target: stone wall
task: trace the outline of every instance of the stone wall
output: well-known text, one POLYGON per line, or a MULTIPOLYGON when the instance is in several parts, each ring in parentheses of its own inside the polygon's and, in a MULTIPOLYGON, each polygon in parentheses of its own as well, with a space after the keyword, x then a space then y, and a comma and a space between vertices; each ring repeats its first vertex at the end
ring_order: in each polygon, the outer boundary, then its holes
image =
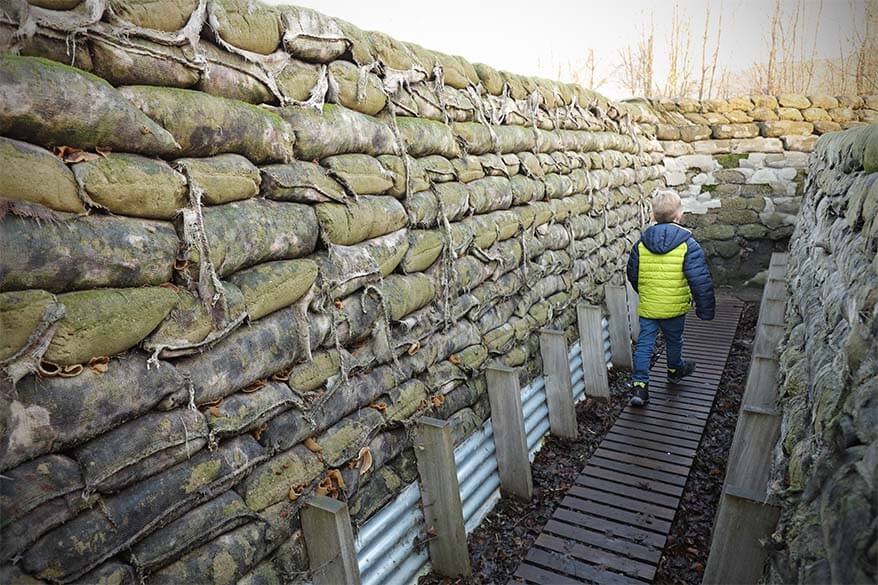
POLYGON ((782 424, 781 437, 775 451, 772 496, 783 512, 769 548, 772 554, 768 580, 773 583, 875 583, 878 564, 878 331, 878 125, 866 128, 820 136, 810 163, 802 209, 790 245, 788 323, 780 361, 782 424))
POLYGON ((878 96, 818 96, 782 95, 778 96, 756 96, 699 102, 691 99, 669 100, 651 100, 649 104, 656 115, 644 128, 647 133, 654 132, 664 152, 665 178, 668 186, 680 192, 688 215, 686 221, 711 258, 714 277, 719 283, 742 284, 767 267, 771 252, 784 250, 795 223, 801 200, 808 158, 820 134, 878 122, 878 96))
POLYGON ((604 283, 620 275, 645 218, 643 201, 660 183, 661 155, 633 122, 631 108, 573 86, 498 71, 294 7, 274 8, 244 0, 44 1, 0 5, 0 167, 5 175, 0 188, 0 365, 5 383, 0 401, 0 582, 269 583, 308 580, 297 510, 312 492, 345 499, 358 526, 416 476, 408 425, 422 413, 452 421, 459 442, 490 415, 482 370, 493 362, 518 367, 526 379, 540 371, 537 329, 554 325, 575 336, 575 304, 602 301, 604 283))

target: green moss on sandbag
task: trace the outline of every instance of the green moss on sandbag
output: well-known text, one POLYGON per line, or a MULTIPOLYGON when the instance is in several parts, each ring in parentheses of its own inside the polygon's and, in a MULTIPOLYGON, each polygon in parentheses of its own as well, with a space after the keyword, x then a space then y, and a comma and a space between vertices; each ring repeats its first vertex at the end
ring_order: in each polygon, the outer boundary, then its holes
POLYGON ((8 137, 20 139, 47 147, 62 145, 91 150, 100 147, 112 150, 149 155, 167 156, 180 151, 171 134, 131 104, 123 95, 104 80, 84 71, 42 58, 0 55, 0 133, 8 137))
POLYGON ((72 172, 60 159, 44 149, 25 142, 0 137, 0 165, 3 169, 3 179, 0 183, 0 197, 36 203, 61 212, 83 213, 85 209, 77 193, 77 186, 72 172))
POLYGON ((189 179, 196 184, 202 191, 202 203, 209 205, 217 205, 251 198, 257 195, 260 189, 261 178, 259 169, 245 157, 235 154, 225 154, 212 157, 202 158, 189 158, 179 159, 174 162, 175 167, 184 169, 189 179))
POLYGON ((438 230, 411 230, 409 234, 409 248, 401 264, 401 268, 404 273, 420 272, 430 267, 440 256, 444 247, 444 235, 438 230))
POLYGON ((188 202, 188 190, 185 177, 163 161, 126 153, 110 153, 103 157, 74 165, 73 170, 78 182, 92 201, 113 213, 141 218, 172 220, 188 202))
POLYGON ((181 146, 180 155, 201 157, 227 153, 239 154, 258 164, 289 161, 293 159, 293 145, 295 138, 292 129, 275 111, 242 102, 209 95, 199 91, 149 86, 127 86, 119 89, 120 93, 133 103, 152 119, 161 124, 170 132, 181 146))
POLYGON ((278 110, 283 117, 292 127, 296 137, 295 150, 296 158, 308 161, 316 161, 335 154, 358 153, 374 156, 385 154, 399 154, 399 146, 390 127, 379 119, 333 104, 324 104, 322 111, 296 106, 282 108, 278 110))
POLYGON ((30 342, 33 334, 50 323, 57 320, 64 311, 53 294, 41 290, 27 290, 20 291, 0 293, 0 330, 3 334, 0 344, 0 362, 14 356, 30 342))
POLYGON ((93 357, 110 356, 121 353, 137 345, 168 315, 177 302, 177 295, 171 290, 159 287, 125 289, 99 289, 62 294, 58 299, 65 307, 65 313, 44 356, 47 361, 62 365, 86 363, 93 357))
POLYGON ((143 28, 167 32, 175 32, 183 28, 199 4, 199 0, 109 0, 109 7, 113 17, 123 20, 135 26, 143 28))
POLYGON ((357 66, 346 61, 334 61, 329 66, 329 72, 338 86, 338 92, 337 99, 338 103, 347 108, 373 117, 383 110, 387 101, 380 78, 373 73, 365 73, 364 82, 360 92, 360 79, 363 74, 357 66))
POLYGON ((394 186, 394 180, 393 173, 385 169, 376 158, 363 154, 342 154, 326 157, 321 161, 321 165, 330 170, 330 175, 344 185, 355 195, 376 195, 383 194, 394 186))
POLYGON ((301 444, 289 450, 281 453, 255 468, 236 490, 244 499, 247 506, 254 511, 259 511, 287 498, 291 487, 298 485, 308 486, 324 470, 324 465, 317 456, 301 444))
POLYGON ((332 244, 349 245, 354 244, 398 230, 406 225, 407 217, 404 207, 393 197, 364 196, 347 205, 332 203, 320 204, 314 207, 323 237, 332 244))
POLYGON ((282 26, 280 10, 276 7, 254 2, 250 0, 211 0, 208 4, 207 19, 210 26, 219 38, 236 48, 265 55, 273 53, 280 46, 283 27, 282 26))
POLYGON ((238 287, 242 294, 250 319, 255 320, 294 303, 307 293, 317 278, 317 265, 313 260, 305 259, 269 262, 237 272, 229 277, 229 281, 238 287))

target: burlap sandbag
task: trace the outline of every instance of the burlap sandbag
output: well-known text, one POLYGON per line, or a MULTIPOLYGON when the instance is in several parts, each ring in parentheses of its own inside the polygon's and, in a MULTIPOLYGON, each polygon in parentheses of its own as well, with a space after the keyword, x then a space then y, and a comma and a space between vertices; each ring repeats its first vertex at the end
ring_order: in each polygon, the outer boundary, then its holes
POLYGON ((321 66, 293 59, 289 59, 276 77, 276 84, 287 99, 302 102, 307 101, 321 78, 321 66))
POLYGON ((376 74, 362 70, 355 65, 346 61, 334 61, 329 66, 329 72, 338 87, 338 93, 335 100, 343 106, 367 115, 376 115, 384 109, 387 101, 381 80, 376 74))
POLYGON ((291 389, 285 384, 278 382, 270 382, 254 391, 240 392, 227 397, 217 406, 208 410, 207 421, 212 435, 217 438, 237 435, 251 431, 281 413, 301 403, 293 394, 291 389))
POLYGON ((366 407, 340 420, 320 435, 316 439, 321 448, 321 455, 326 464, 333 467, 340 466, 356 456, 358 452, 370 442, 384 424, 384 420, 381 414, 375 409, 366 407))
POLYGON ((196 184, 202 193, 202 203, 210 205, 217 205, 252 198, 260 192, 261 177, 259 169, 243 156, 232 154, 225 154, 206 158, 185 158, 174 161, 174 166, 184 172, 191 184, 196 184))
POLYGON ((64 315, 64 308, 51 293, 39 290, 14 291, 0 294, 0 328, 3 332, 3 338, 0 342, 0 365, 5 366, 21 359, 29 363, 25 367, 32 366, 31 360, 38 359, 45 348, 44 343, 47 337, 51 337, 58 321, 64 315))
POLYGON ((294 161, 283 165, 270 165, 261 168, 262 176, 261 195, 270 199, 306 203, 320 203, 332 201, 342 202, 346 200, 347 195, 343 187, 329 175, 323 167, 314 163, 299 161, 294 161))
POLYGON ((398 117, 396 121, 397 125, 406 145, 406 152, 410 155, 416 157, 431 155, 440 155, 449 159, 459 156, 459 149, 450 127, 440 122, 410 117, 398 117))
POLYGON ((250 0, 208 0, 207 20, 210 27, 221 42, 240 50, 266 55, 271 54, 280 46, 282 30, 281 14, 278 8, 250 0))
POLYGON ((470 199, 472 192, 468 185, 458 182, 450 182, 435 185, 433 190, 436 194, 438 203, 446 218, 450 221, 457 221, 463 218, 470 210, 470 199))
POLYGON ((226 51, 202 38, 197 48, 205 60, 204 69, 195 88, 211 95, 253 104, 272 103, 277 102, 277 97, 264 70, 258 65, 237 54, 226 51))
POLYGON ((64 145, 90 150, 97 147, 150 155, 171 155, 179 150, 171 134, 142 113, 104 80, 80 70, 40 58, 0 55, 0 133, 7 137, 23 139, 44 146, 64 145))
POLYGON ((109 0, 109 11, 118 19, 130 25, 147 29, 152 29, 165 32, 174 32, 183 28, 187 23, 199 4, 199 0, 109 0))
POLYGON ((338 24, 332 19, 312 9, 295 6, 284 6, 282 14, 283 36, 282 40, 284 48, 293 56, 306 61, 318 63, 328 63, 340 57, 349 50, 352 44, 345 36, 338 24))
POLYGON ((296 140, 294 148, 297 159, 312 161, 336 154, 361 153, 376 156, 384 154, 399 154, 399 146, 389 126, 376 118, 333 104, 326 104, 320 112, 311 108, 295 107, 280 108, 279 112, 291 125, 295 133, 296 140))
MULTIPOLYGON (((382 155, 377 157, 382 166, 393 174, 393 185, 387 192, 388 194, 398 198, 404 198, 407 194, 406 183, 407 179, 406 168, 402 157, 394 155, 382 155)), ((419 164, 419 159, 415 159, 407 155, 408 165, 408 180, 410 183, 411 194, 428 189, 430 184, 427 173, 422 164, 419 164)))
POLYGON ((350 50, 353 61, 359 66, 369 65, 376 60, 367 33, 349 22, 336 18, 335 22, 352 44, 350 50))
POLYGON ((61 455, 47 455, 33 460, 5 472, 0 487, 0 503, 4 512, 0 527, 0 560, 7 561, 19 554, 46 532, 67 521, 87 506, 88 500, 81 495, 83 483, 77 462, 61 455))
POLYGON ((181 408, 172 411, 148 413, 86 443, 75 450, 76 459, 82 465, 85 487, 104 493, 111 493, 156 474, 192 456, 208 444, 208 426, 204 416, 199 411, 187 408, 181 408))
MULTIPOLYGON (((262 262, 293 259, 308 255, 315 249, 317 238, 317 220, 313 209, 306 205, 257 199, 252 199, 218 206, 204 208, 202 212, 205 235, 210 246, 210 259, 219 276, 227 276, 239 270, 262 262)), ((188 269, 194 278, 198 272, 198 262, 189 262, 188 269)))
POLYGON ((263 450, 250 435, 244 435, 232 439, 215 450, 202 451, 189 460, 117 494, 103 499, 102 505, 85 512, 41 539, 26 553, 22 561, 26 571, 54 582, 67 582, 80 576, 170 520, 237 483, 253 466, 265 458, 263 450), (82 534, 89 534, 93 537, 82 542, 82 534))
MULTIPOLYGON (((394 271, 404 257, 409 246, 407 229, 401 229, 389 234, 368 240, 359 244, 348 246, 330 244, 327 252, 320 252, 314 257, 319 266, 323 288, 332 300, 345 297, 367 284, 376 282, 394 271)), ((324 299, 317 299, 314 303, 321 303, 324 299)))
POLYGON ((401 264, 401 268, 404 273, 420 272, 426 270, 439 258, 445 246, 445 241, 442 232, 438 230, 410 230, 409 237, 409 248, 401 264))
POLYGON ((479 214, 500 209, 505 209, 511 206, 513 195, 509 178, 492 176, 480 179, 467 184, 467 188, 469 192, 469 206, 473 213, 479 214))
POLYGON ((94 357, 116 355, 136 346, 165 318, 177 302, 177 295, 171 290, 160 287, 115 289, 99 289, 73 292, 59 295, 58 300, 65 306, 65 315, 59 322, 51 341, 44 355, 45 360, 58 365, 71 365, 85 363, 94 357))
POLYGON ((121 93, 151 118, 166 127, 181 146, 180 154, 187 156, 209 156, 226 153, 238 153, 258 164, 277 162, 286 162, 294 158, 293 149, 294 136, 291 128, 282 118, 272 111, 245 103, 212 96, 199 91, 145 86, 128 86, 120 89, 121 93))
POLYGON ((300 259, 264 263, 238 272, 229 276, 229 281, 241 291, 250 321, 259 319, 275 311, 291 305, 304 296, 315 282, 317 275, 317 263, 309 259, 300 259))
POLYGON ((331 203, 318 204, 315 209, 322 236, 328 242, 343 245, 354 244, 395 231, 405 226, 407 218, 403 205, 392 197, 364 196, 346 205, 331 203))
POLYGON ((4 169, 4 176, 0 186, 0 197, 37 203, 57 211, 80 213, 85 211, 76 190, 76 183, 71 172, 63 162, 46 150, 25 142, 0 137, 0 164, 4 169))
POLYGON ((110 153, 106 156, 74 165, 73 171, 78 183, 90 200, 98 206, 116 214, 142 218, 172 220, 187 203, 188 193, 186 178, 163 161, 132 154, 110 153))
POLYGON ((86 367, 80 375, 70 378, 29 376, 19 381, 16 387, 17 397, 7 402, 11 413, 0 446, 0 470, 6 469, 28 459, 82 442, 152 409, 163 398, 186 390, 183 379, 169 363, 146 369, 147 356, 137 353, 110 361, 108 371, 101 374, 86 367))
POLYGON ((432 155, 417 159, 418 166, 423 169, 430 181, 434 183, 441 183, 455 180, 456 174, 455 166, 447 159, 438 155, 432 155))
POLYGON ((428 305, 435 296, 436 289, 430 277, 421 274, 401 275, 395 274, 387 277, 379 284, 374 287, 375 293, 387 309, 388 315, 392 320, 398 321, 410 314, 428 305))
MULTIPOLYGON (((92 71, 93 67, 90 53, 86 43, 78 43, 74 48, 68 44, 66 34, 36 25, 32 35, 22 37, 16 34, 18 30, 17 19, 12 18, 16 25, 5 22, 0 22, 0 51, 24 56, 41 57, 69 65, 84 71, 92 71)), ((0 15, 3 12, 0 6, 0 15)))
POLYGON ((92 215, 61 222, 37 221, 8 216, 0 220, 0 248, 4 251, 0 256, 0 290, 42 289, 54 292, 101 287, 131 287, 168 282, 172 278, 174 260, 179 240, 171 223, 107 216, 92 215))
POLYGON ((398 71, 405 71, 416 68, 426 71, 425 67, 419 62, 413 52, 401 42, 382 32, 376 31, 370 31, 365 33, 369 41, 371 50, 373 55, 387 66, 398 71))
POLYGON ((278 454, 255 468, 236 489, 250 509, 260 511, 287 498, 292 487, 297 486, 308 487, 311 483, 325 468, 317 455, 301 444, 291 449, 278 454))
POLYGON ((331 176, 344 186, 353 195, 378 195, 384 193, 393 187, 395 178, 392 171, 385 169, 376 158, 363 154, 342 154, 325 158, 321 161, 321 165, 328 169, 331 176))
MULTIPOLYGON (((124 41, 116 40, 111 34, 97 38, 93 38, 90 43, 93 72, 115 86, 134 85, 151 85, 180 88, 188 88, 194 86, 200 79, 200 72, 181 48, 159 44, 143 39, 128 38, 124 41)), ((109 27, 100 27, 99 30, 111 33, 109 27)))

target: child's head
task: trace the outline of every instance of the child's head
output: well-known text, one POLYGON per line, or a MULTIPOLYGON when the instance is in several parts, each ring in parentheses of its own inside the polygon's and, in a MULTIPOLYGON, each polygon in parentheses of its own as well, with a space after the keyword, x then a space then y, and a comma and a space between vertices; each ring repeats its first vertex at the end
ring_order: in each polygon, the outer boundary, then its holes
POLYGON ((683 214, 683 209, 682 202, 678 194, 672 190, 661 190, 656 193, 652 199, 652 214, 655 221, 661 223, 679 222, 682 218, 683 214))

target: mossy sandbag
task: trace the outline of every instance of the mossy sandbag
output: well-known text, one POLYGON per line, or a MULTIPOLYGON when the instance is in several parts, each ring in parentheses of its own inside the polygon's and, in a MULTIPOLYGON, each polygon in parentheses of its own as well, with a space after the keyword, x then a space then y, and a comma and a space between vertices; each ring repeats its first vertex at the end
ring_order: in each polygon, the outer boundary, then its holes
POLYGON ((317 278, 317 264, 311 259, 268 262, 237 272, 229 277, 229 281, 241 290, 249 319, 254 320, 259 319, 275 311, 293 304, 306 294, 317 278))
POLYGON ((400 268, 405 273, 421 272, 429 268, 440 256, 445 246, 445 238, 441 230, 409 230, 409 246, 400 268))
POLYGON ((379 298, 386 308, 390 318, 397 321, 427 305, 433 300, 435 293, 435 288, 431 279, 424 274, 402 275, 394 274, 386 278, 379 284, 374 287, 379 298))
POLYGON ((252 104, 275 103, 277 99, 274 91, 269 87, 270 83, 265 73, 258 64, 247 61, 244 57, 224 50, 202 38, 198 47, 206 61, 204 65, 205 69, 194 88, 214 96, 240 101, 252 104))
POLYGON ((277 110, 292 127, 296 138, 294 147, 296 158, 309 161, 317 160, 336 154, 359 153, 377 156, 384 154, 398 154, 399 146, 389 126, 378 119, 334 104, 325 104, 321 112, 311 108, 292 106, 277 110))
POLYGON ((171 134, 132 105, 122 94, 101 78, 74 68, 41 58, 0 55, 0 132, 5 136, 29 141, 47 147, 62 145, 91 150, 97 147, 149 155, 167 156, 181 151, 171 134))
POLYGON ((184 27, 199 4, 199 0, 108 0, 109 8, 114 17, 134 26, 166 32, 176 32, 184 27))
POLYGON ((25 350, 39 344, 44 336, 50 332, 51 326, 64 316, 64 308, 53 294, 41 290, 26 290, 0 293, 0 331, 4 332, 0 345, 0 364, 17 357, 25 350))
POLYGON ((396 122, 406 145, 406 151, 410 156, 419 157, 433 155, 440 155, 449 159, 456 158, 460 153, 455 137, 448 125, 435 121, 411 117, 397 117, 396 122))
POLYGON ((3 180, 0 184, 0 197, 36 203, 61 212, 83 213, 85 209, 77 193, 77 187, 73 174, 61 160, 46 150, 26 142, 0 137, 0 165, 4 170, 3 180))
POLYGON ((0 290, 42 289, 54 292, 103 287, 131 287, 159 284, 170 281, 179 241, 172 223, 110 216, 91 215, 60 222, 40 221, 9 216, 1 219, 0 240, 0 290))
POLYGON ((321 79, 321 67, 310 63, 306 63, 295 59, 289 59, 281 71, 277 74, 276 79, 277 86, 286 98, 298 102, 306 102, 321 79))
POLYGON ((321 448, 321 455, 326 464, 332 467, 337 467, 356 457, 361 448, 365 447, 377 433, 385 423, 381 414, 375 409, 366 407, 340 420, 316 438, 321 448))
MULTIPOLYGON (((401 199, 405 198, 407 195, 406 183, 407 177, 405 165, 403 158, 395 155, 382 155, 377 157, 382 166, 391 173, 393 183, 392 187, 388 190, 388 194, 401 199)), ((429 189, 430 183, 423 165, 419 164, 419 159, 415 159, 407 155, 408 165, 408 176, 410 183, 411 194, 429 189)))
POLYGON ((504 177, 491 176, 468 183, 467 188, 469 192, 468 203, 473 213, 480 214, 496 210, 510 208, 513 197, 510 180, 504 177))
POLYGON ((408 248, 407 230, 403 229, 351 246, 330 245, 329 252, 320 252, 314 257, 318 263, 322 280, 322 285, 332 299, 344 298, 366 284, 375 282, 394 271, 402 260, 408 248))
POLYGON ((257 518, 256 514, 249 509, 234 491, 230 490, 196 507, 176 520, 154 532, 136 544, 131 550, 131 559, 140 571, 151 572, 169 563, 193 549, 213 540, 224 533, 257 518))
POLYGON ((58 365, 72 365, 86 363, 92 358, 119 354, 139 344, 168 314, 177 302, 177 295, 171 290, 160 287, 149 288, 101 289, 73 292, 59 295, 58 300, 65 306, 65 315, 60 321, 44 356, 45 360, 58 365))
POLYGON ((180 47, 162 45, 144 39, 128 38, 124 43, 113 40, 110 34, 103 38, 92 38, 90 44, 93 72, 115 86, 132 85, 150 85, 180 88, 190 88, 200 80, 200 73, 194 64, 188 59, 180 47))
POLYGON ((108 370, 102 374, 87 367, 80 375, 70 378, 29 376, 19 381, 16 387, 17 396, 8 403, 12 415, 9 419, 0 446, 0 471, 37 456, 77 444, 109 430, 150 410, 164 398, 186 393, 185 381, 169 363, 147 369, 147 355, 135 353, 124 357, 110 360, 108 370))
POLYGON ((277 50, 281 43, 282 25, 280 12, 276 7, 244 0, 208 0, 207 20, 210 27, 221 40, 234 48, 259 54, 268 55, 277 50))
POLYGON ((320 459, 303 445, 299 445, 289 450, 282 452, 256 467, 253 471, 236 489, 250 509, 259 511, 287 498, 291 488, 297 485, 307 486, 323 471, 324 466, 320 459))
POLYGON ((259 169, 245 157, 235 154, 224 154, 205 158, 185 158, 174 161, 174 166, 185 173, 189 181, 201 190, 203 203, 209 205, 218 205, 251 198, 259 193, 261 182, 261 177, 259 169))
POLYGON ((242 102, 209 95, 198 91, 140 85, 120 88, 120 93, 151 118, 167 129, 181 146, 180 155, 198 157, 229 153, 241 154, 256 164, 284 162, 294 159, 293 150, 294 135, 289 125, 273 111, 242 102))
POLYGON ((394 197, 364 196, 346 205, 332 203, 318 204, 315 209, 322 236, 325 240, 334 244, 351 245, 398 230, 406 225, 407 217, 404 207, 394 197))
POLYGON ((337 350, 314 352, 312 360, 304 362, 293 367, 289 375, 287 383, 291 389, 299 395, 316 390, 326 383, 328 379, 337 374, 341 363, 340 355, 337 350))
POLYGON ((172 411, 148 413, 92 440, 77 448, 74 453, 82 468, 85 486, 100 493, 111 493, 156 474, 192 456, 208 444, 208 426, 204 416, 199 411, 187 408, 181 408, 172 411))
POLYGON ((347 194, 344 189, 336 180, 331 177, 326 169, 315 163, 302 161, 295 161, 288 163, 261 167, 262 178, 261 191, 262 196, 272 200, 306 203, 343 202, 347 199, 347 194))
POLYGON ((352 63, 345 61, 334 61, 329 66, 329 73, 338 86, 338 92, 336 99, 339 104, 345 107, 370 116, 375 116, 383 110, 387 101, 380 78, 373 73, 362 73, 358 67, 352 63), (365 79, 361 86, 360 78, 365 79))
POLYGON ((207 423, 213 436, 219 438, 238 435, 255 429, 270 419, 300 403, 295 397, 291 389, 285 384, 278 382, 270 382, 254 391, 240 392, 227 397, 217 406, 208 410, 207 423))
POLYGON ((104 498, 101 506, 93 508, 41 538, 24 556, 21 563, 29 573, 54 582, 68 582, 82 575, 151 532, 161 525, 237 483, 253 466, 264 459, 264 451, 252 437, 245 435, 232 439, 215 450, 201 451, 190 459, 113 496, 104 498), (84 534, 91 535, 88 540, 81 539, 84 534))
POLYGON ((189 355, 221 339, 243 323, 247 314, 243 296, 239 288, 228 282, 223 282, 223 301, 211 306, 195 294, 185 289, 177 290, 177 303, 169 314, 141 344, 144 349, 163 358, 169 358, 189 355))
POLYGON ((152 219, 172 220, 181 208, 187 206, 188 192, 186 178, 163 161, 133 154, 119 153, 110 153, 103 157, 73 165, 73 171, 79 184, 91 201, 115 214, 152 219))
POLYGON ((321 161, 321 165, 329 169, 330 175, 346 187, 348 191, 355 195, 374 195, 383 194, 394 186, 394 179, 393 172, 385 169, 377 159, 371 156, 363 154, 342 154, 325 158, 321 161))
POLYGON ((298 6, 285 6, 282 13, 283 37, 283 45, 287 52, 296 57, 306 61, 318 63, 329 63, 340 57, 351 48, 352 43, 334 20, 312 9, 298 6))
MULTIPOLYGON (((219 275, 225 277, 243 268, 267 261, 293 259, 308 255, 315 249, 317 238, 317 222, 313 208, 306 205, 257 199, 251 199, 207 208, 202 210, 204 230, 210 246, 210 259, 219 275)), ((198 269, 197 263, 191 261, 188 268, 194 274, 198 269)))

